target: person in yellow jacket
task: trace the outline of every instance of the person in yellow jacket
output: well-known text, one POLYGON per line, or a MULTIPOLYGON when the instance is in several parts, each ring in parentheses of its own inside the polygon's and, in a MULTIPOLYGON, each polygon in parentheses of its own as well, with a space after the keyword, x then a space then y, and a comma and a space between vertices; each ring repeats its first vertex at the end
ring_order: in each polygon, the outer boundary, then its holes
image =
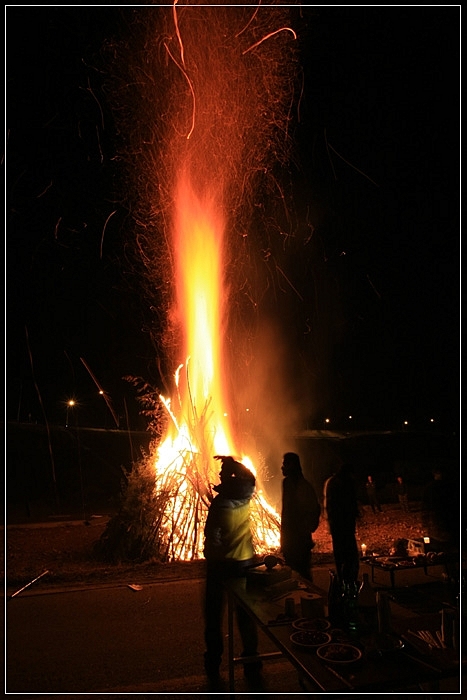
MULTIPOLYGON (((246 569, 254 563, 255 556, 250 525, 250 501, 255 491, 255 477, 249 469, 229 456, 215 456, 223 462, 220 474, 220 484, 213 488, 218 493, 211 502, 204 530, 204 554, 206 561, 206 578, 204 611, 205 619, 205 643, 204 664, 206 673, 213 689, 218 689, 221 682, 220 667, 223 651, 223 620, 225 605, 225 594, 224 583, 227 579, 246 575, 246 569)), ((236 611, 237 623, 243 646, 242 656, 257 656, 258 640, 256 624, 243 609, 238 607, 236 611)), ((252 679, 259 673, 262 665, 259 658, 257 662, 244 663, 244 672, 246 677, 252 679)))

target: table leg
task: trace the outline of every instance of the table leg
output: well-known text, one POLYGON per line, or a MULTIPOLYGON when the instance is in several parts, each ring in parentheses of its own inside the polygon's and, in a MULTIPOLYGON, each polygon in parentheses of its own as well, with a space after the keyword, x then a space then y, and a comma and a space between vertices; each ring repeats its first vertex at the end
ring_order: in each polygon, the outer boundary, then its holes
POLYGON ((228 655, 229 677, 229 691, 234 693, 234 609, 235 603, 229 590, 228 595, 228 655))

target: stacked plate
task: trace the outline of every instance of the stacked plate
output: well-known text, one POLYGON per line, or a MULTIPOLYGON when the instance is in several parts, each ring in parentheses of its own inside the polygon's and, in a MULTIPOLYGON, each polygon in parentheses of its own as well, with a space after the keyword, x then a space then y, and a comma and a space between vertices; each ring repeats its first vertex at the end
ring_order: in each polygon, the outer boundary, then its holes
POLYGON ((332 664, 346 664, 353 663, 361 658, 362 655, 360 649, 350 644, 332 642, 317 649, 317 656, 322 660, 332 664))
POLYGON ((296 646, 304 650, 311 650, 316 651, 318 657, 327 663, 336 664, 340 664, 353 663, 361 658, 361 651, 356 647, 350 644, 333 640, 331 633, 329 621, 323 618, 316 618, 312 619, 304 618, 300 618, 292 623, 296 631, 290 636, 292 643, 296 646))
POLYGON ((323 645, 327 644, 331 641, 331 637, 328 633, 318 630, 297 630, 289 637, 293 644, 303 649, 316 649, 323 645))
POLYGON ((292 623, 294 628, 298 630, 307 631, 326 631, 330 626, 330 622, 323 618, 299 618, 292 623))

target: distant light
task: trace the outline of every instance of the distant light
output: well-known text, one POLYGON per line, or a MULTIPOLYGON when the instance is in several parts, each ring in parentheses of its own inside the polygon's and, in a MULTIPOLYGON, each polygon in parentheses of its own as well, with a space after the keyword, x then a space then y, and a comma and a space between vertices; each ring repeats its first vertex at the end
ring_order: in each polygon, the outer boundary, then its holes
POLYGON ((224 412, 223 416, 224 414, 224 417, 226 417, 228 416, 228 413, 224 412))
POLYGON ((435 422, 433 418, 431 418, 430 421, 432 423, 434 423, 435 422))
POLYGON ((246 412, 249 412, 250 409, 248 408, 246 408, 246 412))
POLYGON ((330 419, 328 418, 326 418, 325 421, 325 423, 330 423, 330 419))
POLYGON ((99 394, 102 395, 104 395, 104 391, 103 390, 99 390, 99 394))
POLYGON ((349 415, 348 418, 350 420, 352 420, 353 417, 351 416, 353 415, 349 415))
POLYGON ((424 542, 425 544, 429 544, 430 542, 430 537, 424 536, 426 537, 423 537, 424 542))
POLYGON ((404 425, 408 425, 408 421, 404 421, 403 423, 404 425))
POLYGON ((75 405, 75 401, 73 400, 69 400, 68 402, 68 406, 72 407, 73 406, 75 405))

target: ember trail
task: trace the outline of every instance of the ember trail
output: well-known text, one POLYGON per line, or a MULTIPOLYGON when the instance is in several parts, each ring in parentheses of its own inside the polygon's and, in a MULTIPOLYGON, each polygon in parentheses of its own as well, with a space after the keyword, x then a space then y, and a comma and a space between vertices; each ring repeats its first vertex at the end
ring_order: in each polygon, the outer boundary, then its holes
POLYGON ((246 299, 254 314, 257 289, 249 267, 250 217, 261 188, 278 188, 271 173, 275 162, 288 158, 288 130, 296 73, 296 42, 286 7, 212 7, 174 4, 172 8, 149 7, 136 11, 134 28, 140 39, 139 51, 128 41, 128 95, 132 95, 134 121, 127 124, 127 160, 131 168, 133 213, 138 225, 137 250, 144 268, 146 290, 165 308, 163 330, 157 342, 172 377, 170 396, 159 395, 167 417, 163 433, 155 442, 151 455, 159 504, 158 535, 167 559, 195 559, 202 556, 204 522, 219 468, 214 455, 231 453, 257 475, 257 492, 252 504, 252 526, 257 552, 279 547, 279 517, 264 495, 262 467, 248 456, 235 386, 244 382, 244 360, 250 351, 248 328, 241 315, 246 299))

